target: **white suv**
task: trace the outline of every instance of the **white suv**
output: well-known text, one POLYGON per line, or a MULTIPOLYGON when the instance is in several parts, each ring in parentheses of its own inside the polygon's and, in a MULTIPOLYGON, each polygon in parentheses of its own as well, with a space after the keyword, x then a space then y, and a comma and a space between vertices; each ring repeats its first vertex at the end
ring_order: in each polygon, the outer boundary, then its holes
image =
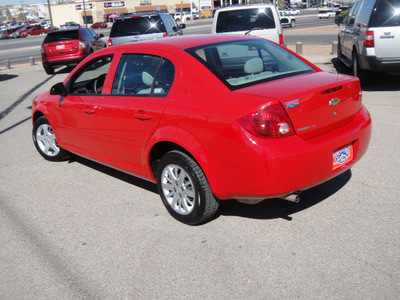
POLYGON ((284 45, 282 25, 281 24, 278 12, 275 6, 271 4, 264 4, 262 5, 254 5, 229 7, 218 9, 215 13, 212 28, 212 33, 223 34, 243 34, 261 37, 283 45, 284 45))
POLYGON ((354 76, 358 76, 362 83, 367 83, 370 71, 378 71, 400 73, 400 0, 362 0, 355 3, 352 7, 348 15, 344 20, 338 36, 338 58, 349 67, 352 68, 354 76))

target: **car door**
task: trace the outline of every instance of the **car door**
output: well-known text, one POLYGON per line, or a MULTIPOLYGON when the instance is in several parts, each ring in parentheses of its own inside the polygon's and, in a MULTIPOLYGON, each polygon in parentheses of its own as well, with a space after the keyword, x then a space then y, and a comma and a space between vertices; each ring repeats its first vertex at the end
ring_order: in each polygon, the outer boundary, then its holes
POLYGON ((98 57, 92 60, 80 68, 71 78, 66 85, 66 95, 60 98, 58 105, 54 112, 55 122, 58 126, 57 130, 60 144, 67 145, 66 148, 85 156, 95 158, 101 153, 101 143, 99 138, 97 114, 100 102, 103 96, 102 89, 107 73, 112 61, 113 55, 98 57))
POLYGON ((352 55, 353 47, 354 44, 357 39, 357 37, 360 33, 360 28, 357 23, 357 26, 356 23, 356 18, 359 8, 362 3, 363 2, 356 2, 350 11, 348 16, 346 18, 344 30, 342 37, 341 43, 342 45, 342 54, 348 58, 349 59, 351 59, 352 55))
POLYGON ((170 60, 162 56, 137 53, 126 53, 121 56, 113 81, 109 95, 104 96, 100 104, 98 115, 99 128, 102 136, 101 140, 106 162, 120 169, 138 174, 146 175, 144 151, 147 142, 156 129, 159 123, 164 110, 172 94, 171 89, 175 76, 175 66, 170 60))

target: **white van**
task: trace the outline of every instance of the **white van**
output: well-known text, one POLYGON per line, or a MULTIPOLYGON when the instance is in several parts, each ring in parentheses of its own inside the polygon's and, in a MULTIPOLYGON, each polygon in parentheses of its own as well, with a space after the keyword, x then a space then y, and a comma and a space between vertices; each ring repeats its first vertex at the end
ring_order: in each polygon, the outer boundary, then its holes
POLYGON ((270 40, 284 46, 283 32, 278 11, 274 5, 270 4, 264 4, 260 5, 236 6, 218 9, 215 13, 212 28, 212 34, 243 34, 261 37, 270 40))

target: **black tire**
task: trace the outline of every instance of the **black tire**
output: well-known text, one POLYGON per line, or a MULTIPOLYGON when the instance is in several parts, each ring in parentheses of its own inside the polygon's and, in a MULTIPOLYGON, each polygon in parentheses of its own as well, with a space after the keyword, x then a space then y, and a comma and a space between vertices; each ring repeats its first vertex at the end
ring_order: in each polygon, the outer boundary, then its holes
POLYGON ((217 211, 219 206, 219 201, 213 195, 207 180, 202 170, 195 160, 183 152, 174 150, 166 154, 162 157, 158 167, 157 178, 157 183, 158 191, 164 204, 168 211, 174 218, 183 223, 190 225, 195 225, 203 223, 211 219, 217 211))
POLYGON ((290 24, 290 27, 294 28, 295 26, 295 22, 293 19, 290 24))
POLYGON ((55 71, 53 67, 47 65, 43 65, 45 72, 49 75, 55 74, 54 73, 55 71))
POLYGON ((32 131, 32 136, 34 144, 39 154, 47 160, 52 161, 61 161, 65 160, 70 157, 69 153, 63 149, 59 147, 51 126, 45 116, 40 116, 34 123, 32 131))
POLYGON ((356 52, 357 51, 354 51, 352 57, 352 72, 353 76, 355 76, 359 78, 360 82, 361 85, 365 85, 368 84, 369 75, 370 75, 368 71, 360 68, 358 56, 356 52))

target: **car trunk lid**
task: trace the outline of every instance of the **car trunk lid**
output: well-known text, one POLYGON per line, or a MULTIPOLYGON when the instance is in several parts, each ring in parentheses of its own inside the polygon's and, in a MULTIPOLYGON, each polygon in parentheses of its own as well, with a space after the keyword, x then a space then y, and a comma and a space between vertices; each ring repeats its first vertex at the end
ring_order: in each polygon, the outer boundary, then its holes
POLYGON ((66 40, 64 41, 60 41, 43 44, 43 48, 47 56, 50 57, 62 55, 73 54, 77 53, 79 49, 79 40, 66 40))
POLYGON ((282 105, 289 116, 298 136, 307 139, 320 135, 344 125, 352 120, 361 107, 361 94, 359 82, 355 77, 339 74, 319 72, 297 76, 260 84, 238 90, 236 92, 272 98, 278 100, 282 105))

